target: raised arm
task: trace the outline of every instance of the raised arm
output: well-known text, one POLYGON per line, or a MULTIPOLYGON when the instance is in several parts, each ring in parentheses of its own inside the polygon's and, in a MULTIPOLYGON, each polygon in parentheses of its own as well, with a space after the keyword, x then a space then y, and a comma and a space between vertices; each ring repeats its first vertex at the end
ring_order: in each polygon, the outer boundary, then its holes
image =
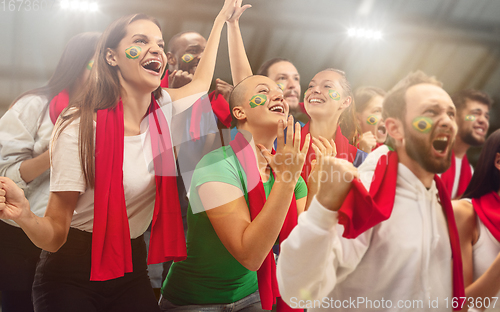
POLYGON ((241 15, 247 8, 252 7, 248 5, 241 7, 242 0, 237 0, 236 9, 231 19, 227 21, 228 29, 228 45, 229 55, 233 85, 236 85, 247 77, 253 75, 252 70, 247 57, 239 25, 239 19, 241 15))
POLYGON ((231 18, 235 9, 235 4, 237 0, 226 0, 223 7, 217 16, 215 20, 205 48, 203 57, 200 61, 192 81, 183 87, 176 89, 169 89, 168 91, 173 101, 181 99, 199 93, 208 92, 210 87, 214 72, 218 48, 220 40, 221 32, 225 22, 231 18))

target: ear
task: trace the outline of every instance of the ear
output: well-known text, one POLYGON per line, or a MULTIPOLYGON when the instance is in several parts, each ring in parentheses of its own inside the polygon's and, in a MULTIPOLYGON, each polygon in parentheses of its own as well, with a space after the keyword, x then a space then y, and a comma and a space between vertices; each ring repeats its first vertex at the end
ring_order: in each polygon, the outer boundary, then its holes
POLYGON ((109 48, 108 47, 106 54, 106 59, 107 63, 111 66, 116 66, 116 60, 117 56, 115 51, 109 48))
POLYGON ((398 119, 393 118, 389 117, 390 118, 385 119, 385 125, 387 132, 388 135, 398 142, 401 142, 404 138, 405 134, 404 133, 404 128, 402 122, 398 119))
POLYGON ((345 109, 349 107, 352 103, 352 97, 349 96, 347 97, 346 98, 341 105, 339 109, 345 109))
POLYGON ((245 120, 246 119, 246 115, 242 107, 240 106, 234 106, 232 110, 233 116, 239 121, 245 120))
POLYGON ((498 168, 496 169, 500 171, 500 153, 497 152, 495 158, 495 167, 498 168))
POLYGON ((167 61, 168 65, 173 66, 175 66, 177 63, 177 61, 173 53, 169 52, 166 53, 167 61))

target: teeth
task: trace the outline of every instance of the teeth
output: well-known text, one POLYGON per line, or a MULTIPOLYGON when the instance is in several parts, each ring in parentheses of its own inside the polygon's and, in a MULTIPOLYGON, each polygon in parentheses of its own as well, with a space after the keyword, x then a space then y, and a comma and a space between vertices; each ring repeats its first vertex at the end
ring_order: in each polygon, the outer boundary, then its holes
POLYGON ((160 68, 162 65, 162 63, 157 60, 150 60, 142 64, 142 66, 148 66, 150 64, 155 63, 157 64, 157 68, 160 68))
POLYGON ((434 140, 443 141, 448 141, 448 137, 438 137, 434 140))
POLYGON ((282 112, 284 111, 283 107, 279 106, 274 106, 270 108, 271 111, 276 112, 282 112))
POLYGON ((313 103, 320 103, 322 102, 318 99, 312 99, 308 102, 313 103))

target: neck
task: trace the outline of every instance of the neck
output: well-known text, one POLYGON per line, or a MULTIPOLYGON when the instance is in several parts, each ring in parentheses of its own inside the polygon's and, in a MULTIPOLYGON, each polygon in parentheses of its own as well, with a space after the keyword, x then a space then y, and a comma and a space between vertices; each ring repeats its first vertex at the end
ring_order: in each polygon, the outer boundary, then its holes
POLYGON ((396 148, 398 155, 399 162, 406 166, 422 183, 426 188, 430 188, 434 179, 435 173, 431 173, 422 168, 420 164, 416 161, 409 157, 405 150, 404 146, 402 145, 396 148))
POLYGON ((244 136, 248 142, 253 142, 252 148, 253 147, 256 158, 261 175, 266 171, 267 167, 267 162, 260 152, 259 148, 255 146, 259 144, 264 146, 267 150, 271 152, 273 145, 276 135, 269 135, 269 133, 273 133, 267 129, 267 131, 251 129, 248 125, 248 123, 243 123, 238 129, 244 136))
POLYGON ((312 137, 318 138, 318 136, 321 136, 329 140, 330 139, 335 139, 335 136, 338 124, 339 116, 334 116, 334 117, 327 120, 315 120, 311 119, 310 122, 310 127, 309 129, 312 137))
POLYGON ((137 135, 140 134, 140 125, 149 107, 151 100, 151 93, 141 92, 132 88, 123 88, 121 95, 123 105, 124 115, 124 124, 125 136, 137 135))
POLYGON ((466 143, 457 135, 454 143, 453 150, 455 154, 455 157, 462 159, 465 155, 467 151, 470 147, 470 145, 466 143))

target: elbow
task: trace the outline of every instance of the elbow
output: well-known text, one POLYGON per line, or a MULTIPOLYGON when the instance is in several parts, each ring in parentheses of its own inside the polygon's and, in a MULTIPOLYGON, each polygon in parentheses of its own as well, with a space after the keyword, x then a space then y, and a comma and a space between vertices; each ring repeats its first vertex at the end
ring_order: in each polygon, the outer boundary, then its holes
POLYGON ((67 236, 63 236, 65 237, 58 239, 54 239, 51 243, 46 245, 47 246, 37 246, 40 247, 42 249, 52 253, 55 253, 59 251, 61 247, 65 244, 67 240, 67 236))
POLYGON ((246 257, 248 258, 238 260, 242 266, 243 265, 246 268, 251 271, 258 271, 262 265, 266 257, 262 258, 254 256, 249 256, 251 257, 246 257))

